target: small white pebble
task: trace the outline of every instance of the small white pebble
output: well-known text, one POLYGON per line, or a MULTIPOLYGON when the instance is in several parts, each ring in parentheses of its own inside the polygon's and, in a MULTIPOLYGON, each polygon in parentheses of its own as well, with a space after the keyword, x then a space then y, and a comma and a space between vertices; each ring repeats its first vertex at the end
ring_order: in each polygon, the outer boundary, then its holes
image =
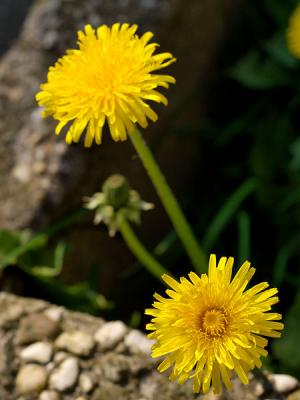
POLYGON ((106 350, 110 349, 114 347, 123 339, 126 334, 128 330, 125 324, 121 321, 112 321, 106 323, 96 331, 94 338, 97 343, 100 350, 106 350))
POLYGON ((45 311, 46 316, 52 320, 57 322, 61 320, 63 313, 63 308, 61 307, 51 307, 45 311))
POLYGON ((79 378, 79 384, 82 391, 82 392, 87 393, 88 393, 93 389, 94 385, 94 383, 91 377, 86 373, 82 373, 79 378))
POLYGON ((16 378, 16 391, 20 394, 27 394, 35 392, 39 392, 43 390, 46 386, 47 380, 48 375, 46 369, 42 366, 35 364, 27 364, 22 367, 19 371, 16 378))
POLYGON ((76 355, 87 356, 91 353, 95 345, 95 343, 91 335, 85 332, 81 331, 75 331, 73 332, 65 332, 60 335, 55 342, 55 346, 60 349, 66 350, 76 355))
POLYGON ((51 359, 52 358, 53 350, 52 345, 48 342, 37 342, 28 346, 22 350, 19 357, 25 361, 31 361, 39 363, 44 364, 48 363, 51 359))
POLYGON ((57 390, 61 392, 72 388, 76 384, 79 372, 79 366, 78 361, 75 357, 71 357, 66 359, 54 370, 50 376, 49 383, 51 388, 57 390))
POLYGON ((294 377, 286 374, 273 374, 269 376, 269 379, 273 385, 275 389, 276 390, 281 393, 286 393, 291 391, 295 389, 299 384, 298 380, 294 377))
POLYGON ((151 348, 154 343, 154 341, 149 339, 141 332, 137 330, 131 330, 125 338, 124 342, 126 347, 127 347, 132 354, 137 354, 150 355, 151 353, 151 348))
POLYGON ((54 391, 50 390, 46 390, 40 393, 39 400, 60 400, 60 397, 58 393, 54 391))
POLYGON ((255 396, 259 397, 263 395, 264 391, 264 388, 261 382, 255 382, 254 387, 254 391, 253 389, 255 396))

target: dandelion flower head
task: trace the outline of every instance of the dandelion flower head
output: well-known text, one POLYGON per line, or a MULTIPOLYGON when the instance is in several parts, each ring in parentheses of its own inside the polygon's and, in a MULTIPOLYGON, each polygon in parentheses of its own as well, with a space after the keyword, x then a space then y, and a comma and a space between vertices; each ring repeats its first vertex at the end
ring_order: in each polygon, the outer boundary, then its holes
POLYGON ((169 53, 155 53, 158 44, 149 42, 153 36, 152 32, 147 32, 140 37, 136 33, 138 26, 134 25, 115 23, 111 28, 105 25, 101 26, 95 30, 91 25, 86 25, 83 31, 78 31, 78 42, 79 48, 70 50, 49 69, 47 82, 41 85, 41 90, 36 96, 39 105, 44 107, 43 116, 53 116, 58 122, 55 133, 59 134, 64 126, 68 124, 69 128, 66 135, 67 143, 78 142, 82 134, 86 129, 85 146, 90 147, 94 140, 97 144, 101 143, 103 124, 108 123, 112 138, 116 141, 125 140, 136 123, 145 128, 148 124, 147 119, 156 121, 158 117, 147 101, 152 101, 167 105, 167 98, 156 89, 160 87, 168 88, 170 83, 176 83, 172 76, 153 73, 175 62, 175 58, 169 53))
POLYGON ((193 390, 197 393, 201 391, 207 393, 212 385, 214 393, 220 393, 222 380, 228 390, 232 388, 231 377, 234 371, 244 384, 248 384, 248 372, 256 366, 261 367, 260 357, 268 355, 265 349, 268 342, 267 337, 279 337, 283 324, 277 321, 282 319, 280 314, 269 312, 272 306, 278 302, 277 289, 267 289, 269 285, 265 281, 245 290, 255 271, 247 260, 232 279, 233 258, 222 257, 217 265, 215 254, 210 256, 208 275, 202 273, 200 277, 193 272, 189 274, 190 281, 182 276, 179 282, 167 275, 163 275, 163 279, 170 288, 166 290, 167 299, 156 293, 153 308, 145 311, 154 318, 145 327, 153 332, 148 336, 156 341, 152 348, 152 357, 159 357, 166 356, 157 369, 162 372, 172 367, 170 380, 177 380, 181 385, 188 379, 193 379, 193 390))
POLYGON ((290 51, 296 58, 300 58, 300 3, 293 12, 290 17, 289 20, 287 32, 287 41, 288 47, 290 51))

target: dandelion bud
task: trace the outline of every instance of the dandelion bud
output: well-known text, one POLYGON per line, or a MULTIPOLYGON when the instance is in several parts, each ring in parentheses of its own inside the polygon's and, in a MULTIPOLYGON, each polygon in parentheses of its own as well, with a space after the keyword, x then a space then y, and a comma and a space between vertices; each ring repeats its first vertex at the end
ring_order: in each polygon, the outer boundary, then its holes
POLYGON ((84 198, 84 207, 90 210, 95 210, 94 224, 98 224, 102 222, 108 226, 110 236, 114 236, 118 229, 120 222, 125 219, 135 223, 140 223, 141 213, 143 211, 153 209, 153 204, 143 201, 140 196, 139 193, 131 189, 127 180, 124 176, 116 174, 109 177, 104 183, 102 187, 102 192, 96 193, 91 197, 84 198))
POLYGON ((106 197, 107 202, 115 209, 119 209, 124 206, 126 206, 129 200, 129 196, 130 188, 127 180, 123 175, 116 174, 109 177, 104 183, 102 187, 102 190, 106 197))

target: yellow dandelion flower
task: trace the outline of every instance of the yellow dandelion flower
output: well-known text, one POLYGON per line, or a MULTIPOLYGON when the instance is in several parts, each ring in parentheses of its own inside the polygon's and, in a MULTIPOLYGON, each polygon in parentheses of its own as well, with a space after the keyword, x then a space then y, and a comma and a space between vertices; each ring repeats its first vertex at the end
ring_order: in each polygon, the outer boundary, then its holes
POLYGON ((35 96, 39 104, 45 108, 43 116, 52 116, 59 122, 55 130, 58 135, 62 128, 70 122, 66 138, 67 143, 77 142, 86 128, 85 146, 90 147, 94 139, 97 144, 101 144, 102 129, 107 120, 112 138, 116 141, 125 140, 137 122, 143 128, 148 125, 147 119, 155 121, 159 118, 147 102, 148 100, 167 105, 168 101, 165 96, 156 90, 159 86, 167 89, 170 83, 175 83, 175 79, 171 76, 152 73, 172 64, 176 59, 169 53, 162 53, 154 54, 158 44, 154 43, 149 43, 153 36, 152 32, 147 32, 140 37, 136 33, 138 26, 134 25, 116 23, 111 28, 105 25, 101 26, 95 30, 90 25, 86 25, 83 31, 78 31, 78 41, 79 49, 70 50, 49 69, 47 82, 41 85, 41 91, 35 96))
POLYGON ((279 337, 283 324, 277 321, 282 319, 280 314, 268 312, 274 304, 278 303, 277 289, 267 289, 268 283, 264 282, 245 290, 255 271, 246 260, 232 280, 233 258, 222 257, 217 265, 215 254, 210 256, 208 275, 204 274, 200 277, 193 272, 189 274, 190 281, 182 276, 179 283, 168 275, 163 275, 163 279, 171 289, 166 289, 167 299, 155 293, 154 308, 146 310, 146 314, 153 316, 151 322, 145 327, 153 332, 148 336, 157 341, 152 348, 152 357, 167 356, 157 369, 162 372, 172 367, 170 380, 177 380, 181 384, 188 379, 193 379, 193 391, 207 393, 212 385, 215 393, 220 393, 222 380, 227 388, 231 389, 231 376, 234 371, 244 384, 248 384, 248 372, 256 366, 261 367, 260 357, 268 355, 265 349, 268 341, 265 337, 279 337))
POLYGON ((289 50, 296 58, 300 58, 300 3, 293 12, 290 17, 288 25, 287 34, 287 42, 289 50))

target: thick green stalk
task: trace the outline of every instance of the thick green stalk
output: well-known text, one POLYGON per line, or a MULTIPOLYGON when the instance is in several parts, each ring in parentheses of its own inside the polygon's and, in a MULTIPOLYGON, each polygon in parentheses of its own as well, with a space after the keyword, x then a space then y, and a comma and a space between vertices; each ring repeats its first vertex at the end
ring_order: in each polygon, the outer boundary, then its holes
POLYGON ((151 179, 164 206, 166 211, 170 218, 176 231, 184 246, 191 261, 198 273, 207 273, 207 263, 206 256, 199 245, 176 199, 172 191, 168 185, 164 177, 150 150, 146 144, 141 134, 137 128, 129 134, 131 140, 147 171, 151 179))
POLYGON ((139 240, 132 229, 129 223, 125 219, 119 223, 119 230, 124 240, 128 247, 140 262, 149 270, 151 274, 155 276, 156 278, 161 279, 161 276, 166 273, 170 275, 170 273, 151 255, 139 240))

